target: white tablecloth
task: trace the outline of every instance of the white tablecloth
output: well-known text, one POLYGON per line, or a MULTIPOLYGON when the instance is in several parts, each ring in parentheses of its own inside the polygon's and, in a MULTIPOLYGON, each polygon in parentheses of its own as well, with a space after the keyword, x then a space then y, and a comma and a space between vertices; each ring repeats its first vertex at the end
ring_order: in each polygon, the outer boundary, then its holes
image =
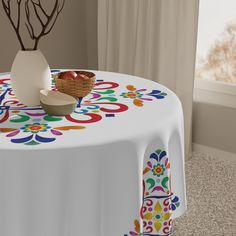
POLYGON ((181 103, 175 94, 165 87, 154 82, 137 77, 121 74, 95 71, 97 82, 95 87, 91 94, 84 98, 71 116, 61 117, 48 116, 40 107, 29 108, 20 103, 15 97, 11 89, 9 75, 0 75, 0 236, 125 236, 146 235, 150 236, 165 235, 170 235, 172 230, 172 220, 185 212, 186 208, 183 143, 183 117, 181 103))

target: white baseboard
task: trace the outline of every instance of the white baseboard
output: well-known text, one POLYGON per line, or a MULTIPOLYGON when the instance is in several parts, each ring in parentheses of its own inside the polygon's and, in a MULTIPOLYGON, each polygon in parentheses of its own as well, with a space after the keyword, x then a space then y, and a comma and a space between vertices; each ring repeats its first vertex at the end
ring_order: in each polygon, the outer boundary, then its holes
POLYGON ((218 149, 207 146, 202 145, 194 143, 193 144, 193 151, 199 152, 206 153, 214 157, 218 158, 222 160, 222 159, 227 160, 234 160, 235 162, 236 158, 236 153, 233 153, 218 149))

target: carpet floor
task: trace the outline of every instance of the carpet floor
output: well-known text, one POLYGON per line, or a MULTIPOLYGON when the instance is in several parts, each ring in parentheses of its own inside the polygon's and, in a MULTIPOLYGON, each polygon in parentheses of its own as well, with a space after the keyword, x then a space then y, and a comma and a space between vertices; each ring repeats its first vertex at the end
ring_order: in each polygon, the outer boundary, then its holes
POLYGON ((224 160, 217 158, 210 157, 209 155, 198 153, 194 153, 192 159, 186 162, 186 175, 188 210, 184 215, 174 220, 174 229, 173 236, 236 236, 236 159, 233 161, 224 160))

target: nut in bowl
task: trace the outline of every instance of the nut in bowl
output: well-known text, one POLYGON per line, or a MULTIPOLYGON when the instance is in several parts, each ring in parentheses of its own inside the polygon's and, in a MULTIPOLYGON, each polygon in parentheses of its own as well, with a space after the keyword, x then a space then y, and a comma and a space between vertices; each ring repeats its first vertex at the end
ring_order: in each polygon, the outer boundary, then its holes
POLYGON ((72 96, 77 98, 81 98, 87 96, 92 90, 94 86, 95 82, 95 74, 91 72, 87 71, 66 71, 64 72, 60 72, 55 79, 55 81, 56 87, 59 92, 65 93, 72 96))

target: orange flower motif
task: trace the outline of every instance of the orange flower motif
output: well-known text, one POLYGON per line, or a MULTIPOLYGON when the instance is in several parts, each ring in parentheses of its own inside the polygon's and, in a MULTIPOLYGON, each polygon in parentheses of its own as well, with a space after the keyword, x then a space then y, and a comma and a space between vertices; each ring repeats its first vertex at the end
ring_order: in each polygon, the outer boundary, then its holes
POLYGON ((120 95, 124 97, 124 98, 128 98, 133 99, 133 101, 134 105, 142 107, 140 106, 143 106, 143 101, 138 98, 140 98, 144 95, 140 93, 134 86, 130 85, 129 85, 125 88, 128 88, 126 89, 130 91, 126 92, 125 92, 120 95))
POLYGON ((141 95, 140 93, 135 91, 133 92, 129 91, 131 92, 125 92, 120 95, 124 97, 124 98, 128 98, 135 99, 141 97, 142 97, 142 93, 141 95))
POLYGON ((35 123, 33 124, 28 124, 21 128, 23 131, 24 132, 38 133, 39 132, 45 132, 52 127, 47 126, 49 125, 47 124, 43 124, 35 123))
POLYGON ((158 176, 159 177, 164 174, 165 169, 163 164, 156 164, 158 165, 154 165, 152 170, 154 175, 158 176))

